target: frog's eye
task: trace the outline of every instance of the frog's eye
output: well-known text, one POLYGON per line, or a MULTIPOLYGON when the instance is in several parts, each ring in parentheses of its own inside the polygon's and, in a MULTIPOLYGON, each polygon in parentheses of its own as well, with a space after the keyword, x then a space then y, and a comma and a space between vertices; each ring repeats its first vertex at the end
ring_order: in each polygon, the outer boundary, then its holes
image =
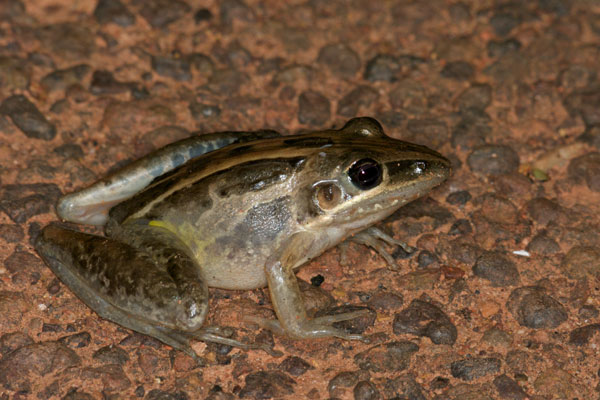
POLYGON ((373 159, 366 158, 357 161, 351 166, 348 172, 350 179, 354 185, 363 190, 367 190, 375 187, 381 182, 382 172, 381 166, 373 159))
POLYGON ((325 182, 318 184, 315 188, 314 196, 315 202, 321 210, 329 210, 333 208, 339 204, 342 199, 342 192, 340 188, 335 184, 331 182, 325 182))

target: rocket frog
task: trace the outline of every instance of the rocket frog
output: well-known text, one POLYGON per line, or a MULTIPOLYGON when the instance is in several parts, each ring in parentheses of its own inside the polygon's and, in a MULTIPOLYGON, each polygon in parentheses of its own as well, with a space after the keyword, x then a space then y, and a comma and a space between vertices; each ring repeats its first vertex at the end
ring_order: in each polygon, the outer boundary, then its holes
POLYGON ((450 175, 450 162, 429 148, 388 137, 375 119, 363 117, 349 120, 340 130, 326 130, 293 136, 282 136, 272 131, 217 133, 191 137, 166 146, 82 190, 62 197, 57 206, 58 215, 65 221, 104 226, 106 237, 88 234, 53 224, 46 226, 36 240, 35 247, 54 273, 86 304, 102 317, 157 339, 194 357, 190 339, 221 343, 244 348, 268 348, 233 340, 226 329, 203 325, 208 309, 209 287, 238 290, 268 287, 277 319, 251 318, 260 326, 297 339, 332 337, 355 340, 365 338, 334 327, 333 323, 363 316, 367 309, 311 319, 307 316, 294 270, 349 237, 378 248, 388 260, 394 261, 378 244, 382 241, 398 244, 393 238, 372 227, 408 202, 426 194, 450 175))

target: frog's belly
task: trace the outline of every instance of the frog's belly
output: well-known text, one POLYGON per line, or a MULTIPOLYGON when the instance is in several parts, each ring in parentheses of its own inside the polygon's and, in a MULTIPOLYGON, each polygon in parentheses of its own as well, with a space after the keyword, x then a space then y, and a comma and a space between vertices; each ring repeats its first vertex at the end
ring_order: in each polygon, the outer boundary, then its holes
POLYGON ((264 270, 265 260, 260 257, 253 257, 237 257, 228 260, 220 257, 205 260, 199 263, 209 287, 237 290, 244 290, 260 288, 268 286, 264 270))

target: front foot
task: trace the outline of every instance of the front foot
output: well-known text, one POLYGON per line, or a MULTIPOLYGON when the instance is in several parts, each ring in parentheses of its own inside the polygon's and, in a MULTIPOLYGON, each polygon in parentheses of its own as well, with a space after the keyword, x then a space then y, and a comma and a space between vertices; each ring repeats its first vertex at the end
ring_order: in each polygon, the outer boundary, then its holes
POLYGON ((339 314, 319 317, 309 320, 300 321, 295 324, 284 329, 278 320, 264 318, 251 316, 246 316, 245 319, 250 322, 253 322, 266 329, 268 329, 279 335, 285 335, 297 339, 305 339, 318 338, 335 337, 347 340, 358 340, 366 343, 370 342, 367 338, 360 334, 349 333, 332 325, 335 323, 350 320, 368 315, 370 311, 366 309, 339 314))

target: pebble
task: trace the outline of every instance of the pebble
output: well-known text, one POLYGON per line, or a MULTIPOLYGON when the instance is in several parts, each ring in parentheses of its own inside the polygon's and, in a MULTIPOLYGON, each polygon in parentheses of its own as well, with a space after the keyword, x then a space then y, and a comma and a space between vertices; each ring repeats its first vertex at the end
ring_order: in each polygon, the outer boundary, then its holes
POLYGON ((505 374, 502 374, 494 379, 493 383, 498 393, 502 399, 519 400, 524 400, 528 398, 527 394, 523 390, 516 381, 505 374))
POLYGON ((341 42, 337 44, 329 44, 321 48, 318 55, 317 62, 326 66, 333 74, 342 78, 346 78, 353 77, 359 70, 361 66, 361 62, 358 54, 349 47, 341 42))
POLYGON ((453 61, 446 64, 440 73, 444 78, 453 79, 459 81, 467 81, 472 79, 475 73, 473 65, 465 61, 458 60, 460 61, 453 61))
POLYGON ((494 374, 500 371, 501 361, 500 359, 491 357, 470 357, 461 360, 452 362, 450 366, 450 370, 453 377, 466 381, 470 381, 487 375, 494 374))
POLYGON ((359 381, 353 390, 353 395, 355 400, 378 400, 381 398, 379 392, 373 383, 369 381, 359 381))
POLYGON ((515 264, 501 253, 497 251, 488 251, 481 255, 473 267, 473 273, 479 277, 487 280, 495 287, 504 287, 517 285, 520 281, 519 272, 515 264))
POLYGON ((338 101, 337 114, 348 118, 360 115, 359 111, 361 107, 367 108, 378 99, 378 92, 369 86, 358 86, 346 94, 338 101))
POLYGON ((23 95, 14 95, 5 99, 0 105, 0 114, 4 114, 8 116, 17 127, 29 138, 47 140, 52 140, 56 134, 56 129, 55 125, 49 122, 33 103, 32 103, 23 95))
POLYGON ((563 274, 572 279, 588 279, 595 280, 600 274, 600 248, 589 246, 573 246, 564 257, 560 265, 560 269, 563 274))
POLYGON ((395 314, 393 322, 393 330, 395 334, 409 334, 429 337, 434 344, 443 344, 452 345, 456 341, 457 335, 457 329, 448 316, 437 306, 421 300, 413 300, 409 306, 399 313, 395 314))
POLYGON ((245 385, 239 393, 239 397, 261 398, 265 399, 272 398, 281 398, 285 396, 293 394, 296 383, 292 378, 280 371, 258 371, 247 375, 245 379, 245 385))
POLYGON ((546 294, 546 289, 539 286, 525 286, 513 290, 508 299, 506 306, 512 315, 520 325, 534 329, 552 329, 557 327, 567 320, 567 312, 564 306, 553 298, 546 294))
POLYGON ((571 160, 568 167, 568 173, 571 179, 572 179, 576 182, 584 181, 589 189, 595 192, 600 192, 600 152, 591 152, 571 160))
POLYGON ((279 364, 279 368, 283 371, 294 377, 301 376, 309 370, 315 369, 314 367, 301 358, 296 356, 290 356, 285 359, 279 364))
POLYGON ((118 346, 114 345, 109 345, 101 348, 94 352, 93 358, 98 361, 105 364, 114 364, 123 365, 127 363, 130 359, 128 353, 122 348, 118 346))
POLYGON ((467 159, 467 164, 472 171, 479 174, 495 176, 509 173, 516 171, 520 163, 518 154, 510 147, 505 145, 485 145, 475 149, 474 151, 470 153, 467 159))
POLYGON ((459 109, 460 110, 475 109, 484 110, 492 103, 492 87, 488 84, 476 84, 478 83, 472 85, 460 94, 457 98, 455 102, 459 109))
POLYGON ((0 238, 8 243, 16 243, 22 241, 24 237, 24 232, 21 226, 13 224, 0 224, 0 238))
POLYGON ((451 142, 454 147, 461 147, 465 149, 471 149, 482 146, 484 145, 488 136, 493 132, 490 124, 491 118, 482 109, 472 108, 462 109, 459 112, 460 119, 452 129, 451 136, 451 142))
POLYGON ((14 90, 24 90, 28 88, 30 83, 30 70, 27 66, 27 64, 24 60, 17 57, 0 56, 0 75, 2 78, 0 81, 0 87, 5 87, 11 91, 14 90))
POLYGON ((409 341, 398 341, 375 346, 363 352, 356 354, 353 361, 363 370, 367 370, 375 373, 392 372, 399 372, 408 368, 410 364, 411 357, 420 350, 417 345, 409 341))
POLYGON ((153 56, 151 58, 152 69, 162 76, 168 77, 180 81, 187 81, 191 80, 191 69, 190 64, 184 56, 153 56))
POLYGON ((135 15, 119 0, 99 0, 93 13, 98 23, 103 24, 113 23, 123 27, 132 26, 135 22, 135 15))
POLYGON ((298 102, 299 106, 298 113, 298 121, 303 124, 318 127, 323 126, 331 118, 331 108, 330 101, 324 96, 320 92, 312 91, 306 91, 300 94, 298 102))
POLYGON ((164 28, 181 18, 189 12, 190 12, 191 8, 185 1, 179 0, 147 0, 139 4, 143 6, 139 10, 141 16, 154 28, 164 28))

